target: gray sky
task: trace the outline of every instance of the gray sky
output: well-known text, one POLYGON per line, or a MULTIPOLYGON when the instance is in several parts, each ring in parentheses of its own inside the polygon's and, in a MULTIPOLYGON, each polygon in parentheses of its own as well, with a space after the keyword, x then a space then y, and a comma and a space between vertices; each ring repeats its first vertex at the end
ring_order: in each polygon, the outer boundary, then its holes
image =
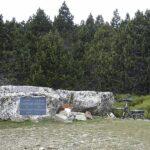
MULTIPOLYGON (((86 20, 89 14, 92 13, 95 18, 99 13, 103 15, 105 21, 110 21, 113 15, 113 11, 117 8, 119 11, 121 17, 124 18, 126 13, 129 12, 130 16, 133 17, 135 12, 139 9, 139 10, 144 11, 147 9, 150 9, 150 0, 66 0, 66 2, 71 12, 74 16, 74 22, 79 24, 81 20, 86 20)), ((53 21, 54 16, 58 15, 58 11, 64 0, 0 0, 0 14, 2 14, 4 18, 4 20, 11 20, 13 16, 14 17, 15 17, 17 21, 27 20, 33 13, 35 13, 38 8, 44 9, 45 13, 50 16, 50 17, 53 21)))

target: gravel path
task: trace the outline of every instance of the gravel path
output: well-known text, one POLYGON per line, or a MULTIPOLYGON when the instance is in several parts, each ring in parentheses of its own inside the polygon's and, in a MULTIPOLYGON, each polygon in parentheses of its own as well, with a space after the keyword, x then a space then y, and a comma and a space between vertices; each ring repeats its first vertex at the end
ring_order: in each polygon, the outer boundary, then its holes
POLYGON ((77 122, 70 124, 66 124, 54 122, 48 122, 44 124, 40 123, 34 124, 30 126, 19 127, 15 128, 10 127, 0 129, 0 150, 42 150, 43 147, 46 150, 56 149, 61 150, 112 150, 110 149, 119 150, 147 150, 150 146, 150 122, 136 121, 129 121, 115 120, 117 121, 109 120, 95 120, 97 121, 77 122))

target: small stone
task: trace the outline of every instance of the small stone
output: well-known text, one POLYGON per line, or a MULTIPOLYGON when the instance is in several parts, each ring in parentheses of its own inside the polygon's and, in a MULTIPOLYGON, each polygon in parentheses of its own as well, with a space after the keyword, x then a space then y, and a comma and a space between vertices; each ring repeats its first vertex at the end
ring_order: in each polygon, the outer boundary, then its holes
POLYGON ((67 116, 67 115, 66 111, 62 110, 64 111, 60 111, 59 114, 67 116))
POLYGON ((65 108, 65 110, 64 110, 67 114, 67 116, 70 116, 71 112, 71 109, 69 108, 65 108))
POLYGON ((111 113, 107 116, 113 119, 115 119, 116 118, 114 114, 112 113, 111 113))
POLYGON ((84 142, 85 141, 81 141, 79 142, 83 144, 84 142))
POLYGON ((87 111, 85 113, 86 118, 89 119, 93 119, 91 112, 87 111))
POLYGON ((35 145, 38 147, 40 147, 40 144, 35 145))
POLYGON ((58 121, 64 122, 67 123, 72 122, 72 120, 68 120, 70 119, 65 115, 61 114, 56 114, 55 116, 55 120, 58 121))
POLYGON ((40 147, 39 150, 45 150, 45 148, 44 147, 40 147))
POLYGON ((51 150, 58 149, 57 147, 47 147, 47 150, 51 150))
POLYGON ((82 137, 87 137, 89 135, 87 134, 83 134, 82 137))
POLYGON ((76 120, 82 121, 86 121, 86 117, 84 113, 77 113, 75 117, 76 120))

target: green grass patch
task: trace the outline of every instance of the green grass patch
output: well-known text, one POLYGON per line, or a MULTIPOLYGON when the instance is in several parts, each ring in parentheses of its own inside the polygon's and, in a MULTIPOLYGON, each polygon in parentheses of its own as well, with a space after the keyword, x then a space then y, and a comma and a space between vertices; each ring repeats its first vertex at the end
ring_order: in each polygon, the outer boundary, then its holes
POLYGON ((51 119, 43 119, 37 122, 29 120, 26 120, 21 122, 17 122, 9 120, 5 121, 4 120, 0 120, 0 129, 14 128, 18 128, 29 127, 29 128, 34 126, 38 127, 39 126, 46 126, 50 124, 55 123, 55 121, 51 119))
POLYGON ((0 129, 13 128, 24 127, 29 126, 27 127, 32 126, 33 126, 34 123, 28 120, 26 121, 21 122, 17 122, 9 120, 5 121, 0 120, 0 129))

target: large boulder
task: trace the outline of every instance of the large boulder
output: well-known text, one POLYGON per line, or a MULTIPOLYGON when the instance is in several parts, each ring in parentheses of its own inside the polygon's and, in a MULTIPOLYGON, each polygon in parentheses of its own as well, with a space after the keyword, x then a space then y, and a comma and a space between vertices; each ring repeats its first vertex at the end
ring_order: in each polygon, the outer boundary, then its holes
POLYGON ((11 86, 0 86, 0 119, 7 120, 9 119, 14 120, 38 119, 39 119, 47 117, 53 118, 58 112, 60 108, 64 103, 69 102, 71 101, 73 105, 73 111, 85 112, 88 111, 95 115, 105 115, 109 112, 110 112, 112 104, 114 101, 113 94, 110 92, 105 92, 85 91, 78 91, 58 90, 54 90, 51 88, 44 87, 26 86, 13 86, 9 85, 11 86), (25 115, 20 115, 20 110, 19 106, 21 97, 38 97, 36 96, 41 96, 46 98, 46 114, 44 115, 39 115, 37 116, 33 115, 29 115, 23 116, 25 115))
POLYGON ((87 91, 73 91, 61 90, 57 90, 57 92, 60 96, 61 98, 69 101, 71 98, 71 100, 73 104, 73 111, 77 111, 82 112, 90 111, 93 115, 106 115, 111 111, 112 105, 114 101, 114 97, 112 92, 105 92, 87 91))
POLYGON ((42 87, 26 86, 1 86, 0 89, 0 119, 4 120, 8 120, 9 119, 17 121, 18 120, 35 119, 39 119, 47 117, 52 117, 55 115, 62 103, 59 99, 59 95, 53 89, 49 88, 42 87), (23 97, 32 97, 32 98, 40 96, 47 98, 46 99, 46 115, 25 115, 27 116, 20 115, 19 108, 20 98, 23 97))

